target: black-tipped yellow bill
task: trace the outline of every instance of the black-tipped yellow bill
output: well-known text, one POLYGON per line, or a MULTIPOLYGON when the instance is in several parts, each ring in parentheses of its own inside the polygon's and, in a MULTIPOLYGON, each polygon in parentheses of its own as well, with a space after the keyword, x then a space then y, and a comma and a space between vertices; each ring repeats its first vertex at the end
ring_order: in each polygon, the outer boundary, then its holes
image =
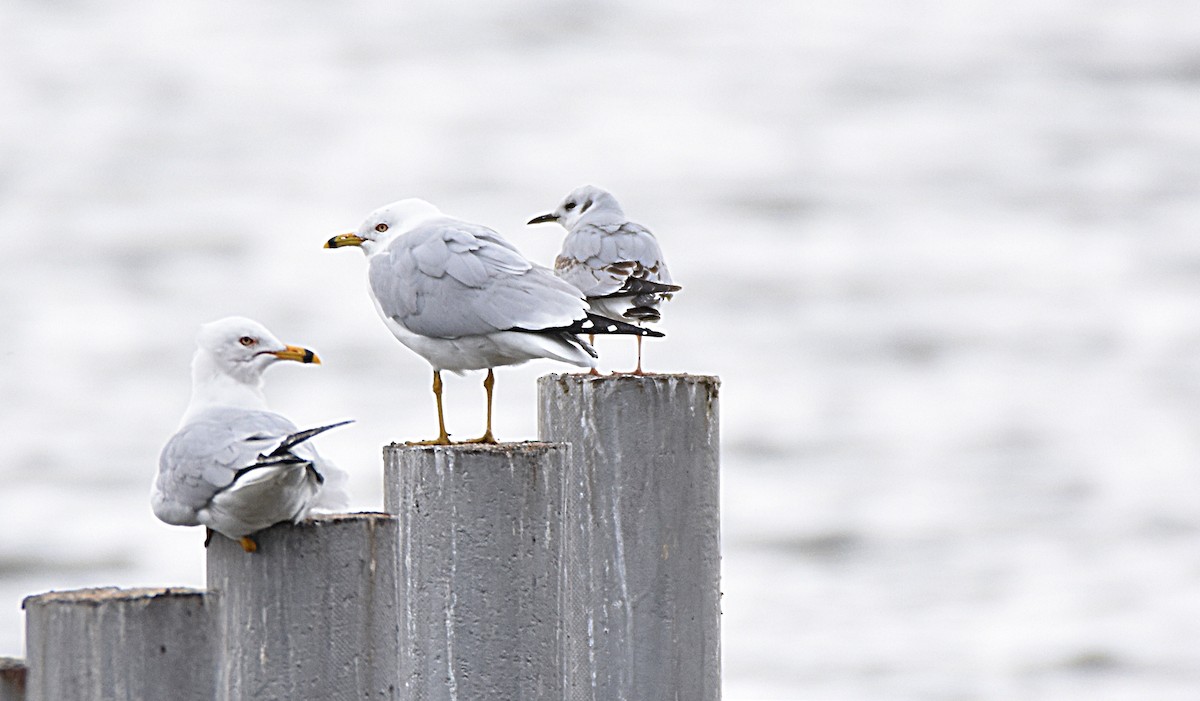
POLYGON ((365 239, 351 233, 337 235, 333 237, 326 242, 324 248, 338 248, 348 246, 361 246, 365 239))
POLYGON ((311 350, 302 347, 287 345, 284 350, 269 353, 279 358, 285 360, 291 360, 305 363, 320 364, 321 362, 318 356, 311 350))
POLYGON ((538 216, 530 220, 526 225, 531 225, 541 223, 554 222, 558 221, 558 216, 552 213, 538 216))

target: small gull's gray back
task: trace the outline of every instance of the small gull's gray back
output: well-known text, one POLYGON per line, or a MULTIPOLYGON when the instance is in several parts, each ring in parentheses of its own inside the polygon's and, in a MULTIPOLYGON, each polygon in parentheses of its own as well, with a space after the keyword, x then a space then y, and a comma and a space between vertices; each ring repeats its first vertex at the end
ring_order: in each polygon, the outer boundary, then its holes
MULTIPOLYGON (((627 219, 620 205, 612 194, 598 187, 585 185, 570 192, 553 212, 533 218, 527 223, 557 222, 568 231, 561 250, 555 261, 555 272, 583 292, 592 310, 602 315, 629 320, 636 323, 656 322, 661 319, 660 305, 681 288, 673 282, 657 240, 648 229, 627 219)), ((638 364, 633 374, 641 374, 641 337, 638 337, 638 364)))

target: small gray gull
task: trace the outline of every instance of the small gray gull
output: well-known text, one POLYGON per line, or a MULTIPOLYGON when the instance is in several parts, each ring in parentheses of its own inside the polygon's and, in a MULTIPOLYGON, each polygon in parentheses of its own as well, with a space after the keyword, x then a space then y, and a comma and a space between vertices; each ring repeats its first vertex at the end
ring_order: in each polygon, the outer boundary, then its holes
POLYGON ((430 203, 417 199, 404 199, 372 212, 355 233, 334 236, 324 245, 328 248, 360 246, 368 258, 368 276, 372 301, 387 327, 401 343, 427 360, 432 367, 439 431, 437 438, 419 444, 450 445, 443 412, 441 371, 487 370, 484 386, 487 396, 487 425, 484 435, 470 443, 496 443, 492 430, 493 368, 540 358, 552 359, 585 368, 595 368, 596 351, 576 334, 627 334, 662 336, 656 332, 590 312, 581 292, 546 268, 532 263, 492 228, 446 216, 430 203))
MULTIPOLYGON (((621 207, 613 195, 597 186, 584 185, 569 193, 553 212, 533 218, 528 224, 557 222, 569 232, 555 261, 555 272, 582 291, 594 312, 610 317, 630 320, 636 323, 660 321, 660 304, 681 288, 673 283, 657 241, 651 232, 644 227, 627 219, 621 207)), ((642 341, 638 335, 636 376, 642 374, 642 341)))
POLYGON ((290 420, 268 409, 263 392, 262 372, 279 360, 320 363, 312 350, 284 344, 260 324, 247 318, 231 317, 203 325, 197 337, 198 348, 192 360, 192 396, 179 428, 163 448, 151 499, 154 515, 168 524, 187 526, 202 525, 240 543, 247 553, 258 549, 250 535, 279 522, 297 522, 314 510, 338 510, 348 505, 347 474, 319 455, 308 439, 347 421, 301 431, 290 420))

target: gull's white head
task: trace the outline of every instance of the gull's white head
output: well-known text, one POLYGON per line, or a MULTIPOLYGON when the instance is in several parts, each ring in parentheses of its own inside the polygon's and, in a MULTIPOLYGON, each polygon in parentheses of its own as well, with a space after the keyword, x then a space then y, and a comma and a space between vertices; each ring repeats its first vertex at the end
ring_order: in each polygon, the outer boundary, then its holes
POLYGON ((348 246, 360 246, 368 256, 380 249, 396 236, 411 230, 423 222, 443 215, 439 209, 430 203, 416 198, 407 198, 377 209, 366 218, 356 232, 333 237, 325 244, 325 248, 338 248, 348 246))
POLYGON ((553 212, 533 218, 527 224, 533 224, 555 221, 571 232, 582 220, 591 223, 605 223, 611 221, 624 221, 624 213, 614 196, 605 190, 591 185, 585 185, 575 189, 565 197, 553 212))
POLYGON ((260 410, 267 410, 266 401, 262 391, 262 374, 266 368, 280 360, 319 364, 320 360, 312 351, 302 347, 284 344, 258 322, 242 317, 230 317, 202 325, 196 339, 198 347, 192 360, 192 396, 181 425, 185 425, 195 416, 209 407, 220 406, 260 410))
POLYGON ((306 363, 320 363, 319 359, 310 349, 284 344, 260 323, 244 317, 229 317, 202 325, 197 337, 198 348, 193 365, 204 365, 212 373, 224 375, 246 384, 258 384, 264 370, 279 360, 290 360, 306 363))

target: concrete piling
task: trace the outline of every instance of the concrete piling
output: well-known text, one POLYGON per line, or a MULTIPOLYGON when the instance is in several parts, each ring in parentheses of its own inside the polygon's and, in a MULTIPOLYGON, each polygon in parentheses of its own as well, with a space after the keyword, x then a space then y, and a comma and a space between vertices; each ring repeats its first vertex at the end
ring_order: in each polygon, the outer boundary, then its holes
POLYGON ((397 520, 384 514, 350 514, 315 517, 297 524, 281 524, 254 535, 259 551, 247 554, 237 542, 215 535, 208 551, 207 587, 215 599, 214 631, 219 651, 215 698, 224 701, 247 701, 262 699, 401 699, 396 670, 398 624, 395 593, 398 564, 396 557, 397 520))
POLYGON ((569 452, 567 445, 527 443, 490 446, 389 446, 385 448, 385 508, 401 520, 399 600, 401 610, 400 667, 408 698, 433 701, 463 699, 520 699, 524 701, 563 701, 561 654, 557 638, 558 619, 561 615, 562 479, 569 452))
POLYGON ((140 701, 147 699, 169 699, 181 701, 212 701, 214 653, 207 594, 193 589, 129 589, 102 588, 50 593, 28 597, 23 602, 27 620, 27 656, 28 670, 26 696, 27 701, 59 701, 68 700, 140 701))
POLYGON ((8 657, 0 657, 0 701, 26 701, 26 686, 27 670, 22 660, 8 657))
POLYGON ((545 376, 539 379, 539 438, 572 444, 572 458, 567 473, 564 615, 562 625, 566 687, 564 697, 577 701, 664 699, 712 701, 720 698, 719 496, 718 378, 682 375, 604 376, 574 374, 545 376))
POLYGON ((719 381, 713 377, 677 375, 630 376, 552 375, 539 379, 539 437, 544 441, 518 444, 384 447, 386 514, 332 514, 255 533, 259 551, 247 554, 237 542, 215 535, 207 552, 207 589, 92 589, 27 597, 27 661, 0 659, 0 701, 124 700, 229 701, 276 699, 427 701, 518 699, 525 701, 719 701, 720 693, 719 381))

